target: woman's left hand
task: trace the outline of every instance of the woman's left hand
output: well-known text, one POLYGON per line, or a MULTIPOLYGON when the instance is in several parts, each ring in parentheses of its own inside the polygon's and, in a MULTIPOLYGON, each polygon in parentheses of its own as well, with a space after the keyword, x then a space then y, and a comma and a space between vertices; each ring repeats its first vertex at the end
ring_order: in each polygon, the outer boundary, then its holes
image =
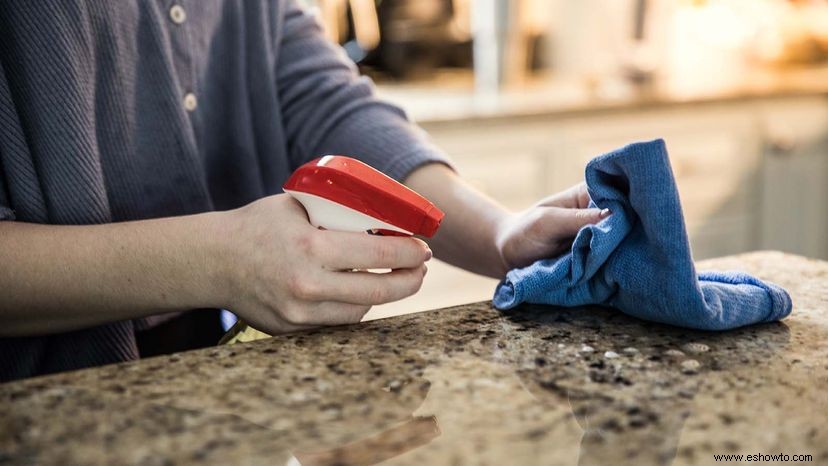
POLYGON ((528 209, 518 213, 509 215, 502 221, 496 240, 497 246, 506 270, 527 266, 540 259, 556 257, 568 249, 577 233, 583 226, 596 223, 609 216, 611 212, 607 209, 588 208, 590 199, 585 184, 582 183, 573 187, 544 199, 528 209))

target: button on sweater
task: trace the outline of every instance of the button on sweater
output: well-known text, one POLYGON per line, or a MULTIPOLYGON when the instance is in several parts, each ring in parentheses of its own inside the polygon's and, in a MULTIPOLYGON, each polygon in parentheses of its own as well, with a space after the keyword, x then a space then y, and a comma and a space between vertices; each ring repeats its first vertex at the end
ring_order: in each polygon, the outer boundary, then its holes
MULTIPOLYGON (((294 168, 322 154, 352 155, 399 180, 424 163, 445 161, 400 109, 376 99, 369 79, 359 77, 340 49, 326 41, 314 17, 289 0, 135 0, 53 0, 49 1, 7 0, 0 11, 0 220, 52 224, 94 224, 181 215, 235 208, 267 195, 276 194, 294 168)), ((37 337, 0 338, 0 381, 139 358, 134 333, 153 325, 153 318, 115 323, 68 333, 37 337)))

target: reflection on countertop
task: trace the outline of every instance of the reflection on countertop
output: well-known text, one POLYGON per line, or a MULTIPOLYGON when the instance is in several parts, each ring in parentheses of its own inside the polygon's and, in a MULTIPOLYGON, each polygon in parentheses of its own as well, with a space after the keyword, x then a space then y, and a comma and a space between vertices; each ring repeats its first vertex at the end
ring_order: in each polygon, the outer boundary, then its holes
POLYGON ((786 321, 720 333, 696 332, 638 321, 607 309, 526 307, 508 314, 497 313, 486 302, 343 327, 295 334, 245 344, 214 348, 0 385, 0 464, 278 464, 287 465, 378 464, 581 464, 712 464, 712 453, 812 454, 814 464, 828 463, 828 300, 828 263, 780 253, 761 252, 706 261, 700 267, 742 269, 787 287, 794 300, 794 313, 786 321))
POLYGON ((717 82, 714 70, 705 70, 699 79, 705 81, 692 88, 655 83, 649 87, 632 86, 622 80, 608 81, 601 85, 561 80, 550 76, 539 76, 505 88, 498 92, 475 92, 472 74, 464 71, 440 71, 432 79, 416 82, 382 82, 377 87, 379 96, 404 108, 412 119, 422 124, 481 119, 532 116, 567 116, 604 111, 612 111, 715 102, 728 102, 770 97, 817 96, 828 96, 828 66, 793 68, 759 68, 752 70, 744 80, 729 80, 727 84, 717 82))

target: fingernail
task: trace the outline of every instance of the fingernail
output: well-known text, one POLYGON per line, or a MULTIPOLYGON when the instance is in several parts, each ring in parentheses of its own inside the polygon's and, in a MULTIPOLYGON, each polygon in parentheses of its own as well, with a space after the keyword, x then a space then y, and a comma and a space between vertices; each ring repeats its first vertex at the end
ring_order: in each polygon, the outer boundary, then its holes
POLYGON ((433 254, 430 248, 427 248, 426 253, 426 257, 425 261, 429 261, 433 256, 433 254))
POLYGON ((611 215, 612 212, 608 208, 604 208, 606 209, 601 210, 600 214, 600 218, 605 218, 611 215))

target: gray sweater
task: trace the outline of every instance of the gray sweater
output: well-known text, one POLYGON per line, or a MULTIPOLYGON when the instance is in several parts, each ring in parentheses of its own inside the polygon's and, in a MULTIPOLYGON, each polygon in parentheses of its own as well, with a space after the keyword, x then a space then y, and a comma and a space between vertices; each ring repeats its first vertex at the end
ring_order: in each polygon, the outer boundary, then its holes
MULTIPOLYGON (((374 98, 371 82, 358 76, 339 48, 326 42, 315 19, 290 0, 54 0, 50 1, 4 0, 0 13, 0 220, 53 224, 96 224, 231 209, 278 192, 294 168, 316 156, 334 153, 354 156, 398 179, 423 164, 444 159, 399 109, 374 98)), ((152 318, 114 323, 73 332, 38 337, 0 338, 0 381, 138 358, 135 333, 154 324, 152 318)))

